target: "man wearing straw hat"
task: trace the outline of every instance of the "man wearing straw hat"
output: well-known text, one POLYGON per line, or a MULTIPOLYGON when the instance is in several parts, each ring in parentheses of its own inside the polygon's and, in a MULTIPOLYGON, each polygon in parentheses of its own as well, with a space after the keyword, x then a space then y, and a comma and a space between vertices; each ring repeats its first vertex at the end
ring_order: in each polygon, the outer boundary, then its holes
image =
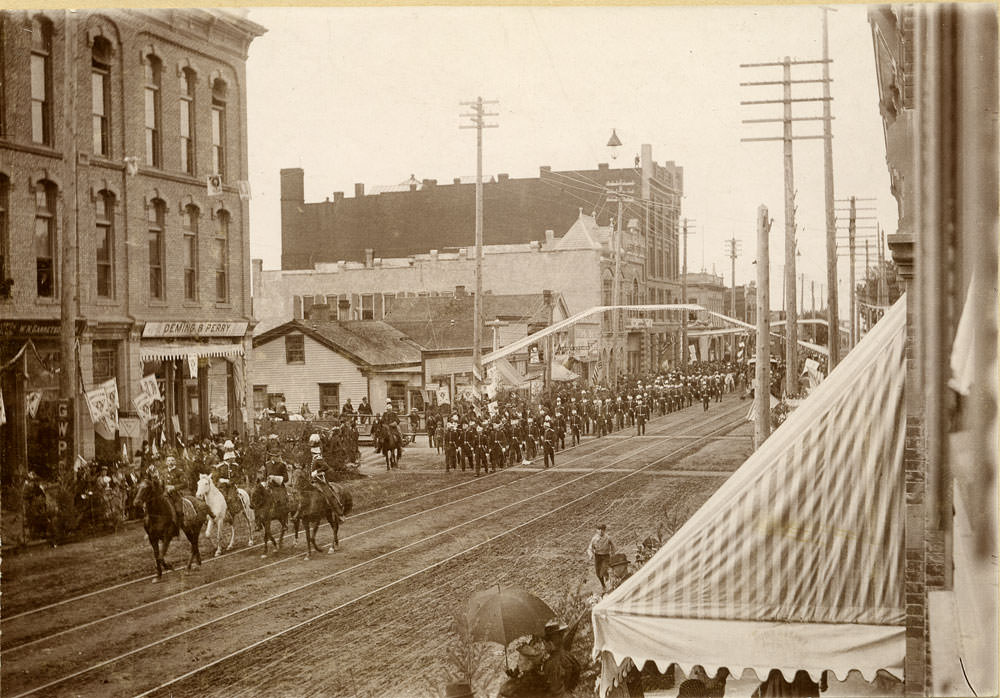
POLYGON ((597 525, 597 531, 588 545, 587 550, 588 557, 594 561, 595 573, 601 584, 603 592, 607 591, 607 581, 611 557, 615 551, 615 547, 607 533, 607 528, 606 524, 597 525))

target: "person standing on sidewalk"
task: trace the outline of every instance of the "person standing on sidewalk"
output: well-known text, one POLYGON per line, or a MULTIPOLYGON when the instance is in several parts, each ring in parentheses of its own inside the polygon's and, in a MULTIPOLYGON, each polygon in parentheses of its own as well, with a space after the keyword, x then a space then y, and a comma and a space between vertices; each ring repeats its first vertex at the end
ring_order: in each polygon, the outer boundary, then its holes
POLYGON ((596 575, 601 584, 603 593, 607 591, 607 579, 610 567, 610 559, 615 551, 615 547, 607 533, 607 527, 604 523, 597 526, 597 531, 590 541, 587 548, 588 557, 594 562, 596 575))
POLYGON ((640 395, 635 411, 636 430, 637 428, 636 436, 645 435, 646 429, 646 423, 648 415, 648 409, 645 401, 640 395))

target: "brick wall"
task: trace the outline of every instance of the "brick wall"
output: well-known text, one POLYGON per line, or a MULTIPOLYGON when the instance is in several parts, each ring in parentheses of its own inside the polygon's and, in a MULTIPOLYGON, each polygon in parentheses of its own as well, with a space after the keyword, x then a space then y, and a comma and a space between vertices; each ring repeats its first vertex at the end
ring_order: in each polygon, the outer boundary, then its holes
MULTIPOLYGON (((307 269, 320 262, 363 261, 366 249, 374 249, 375 257, 403 257, 431 250, 474 245, 475 215, 475 184, 466 183, 440 183, 425 179, 416 191, 396 191, 350 197, 335 192, 332 201, 305 203, 302 169, 281 170, 282 228, 282 269, 307 269)), ((567 230, 578 217, 581 209, 587 214, 597 213, 598 223, 606 226, 618 209, 607 203, 606 189, 608 182, 620 180, 633 182, 633 193, 637 198, 641 192, 641 174, 633 169, 612 169, 602 165, 598 170, 555 172, 542 167, 538 178, 511 179, 501 175, 496 182, 486 181, 483 186, 484 244, 506 244, 545 240, 545 230, 567 230)), ((665 279, 676 277, 677 208, 668 210, 666 203, 673 191, 679 197, 683 187, 683 169, 669 163, 649 168, 654 184, 650 195, 657 204, 647 209, 640 203, 627 204, 623 218, 626 223, 632 217, 649 223, 651 250, 664 258, 659 267, 654 267, 648 276, 665 279)))

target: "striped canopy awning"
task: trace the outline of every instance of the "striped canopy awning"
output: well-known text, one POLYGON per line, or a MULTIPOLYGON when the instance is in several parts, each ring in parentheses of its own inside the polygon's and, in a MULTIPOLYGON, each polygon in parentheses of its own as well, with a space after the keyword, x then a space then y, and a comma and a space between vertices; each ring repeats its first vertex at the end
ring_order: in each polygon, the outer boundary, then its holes
POLYGON ((901 679, 905 652, 903 450, 905 431, 904 387, 905 295, 771 436, 677 532, 642 569, 593 607, 594 655, 602 661, 601 697, 607 694, 629 662, 639 667, 652 660, 662 672, 675 662, 686 673, 699 664, 711 675, 724 666, 737 676, 749 667, 762 679, 776 668, 790 681, 798 670, 806 670, 817 682, 827 669, 842 679, 854 668, 870 681, 881 668, 901 679))
POLYGON ((203 357, 225 357, 242 356, 244 352, 242 343, 216 344, 190 343, 156 342, 142 342, 140 348, 140 357, 142 361, 151 361, 173 359, 182 359, 190 356, 203 357))

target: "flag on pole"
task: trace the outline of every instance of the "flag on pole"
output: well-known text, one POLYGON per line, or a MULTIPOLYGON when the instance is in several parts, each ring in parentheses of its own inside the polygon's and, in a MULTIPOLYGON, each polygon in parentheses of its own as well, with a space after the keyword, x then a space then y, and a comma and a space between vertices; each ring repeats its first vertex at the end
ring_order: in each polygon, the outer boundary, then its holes
POLYGON ((32 391, 26 395, 26 410, 29 417, 33 419, 36 415, 42 396, 40 391, 32 391))
POLYGON ((0 388, 0 425, 6 424, 6 416, 4 404, 3 399, 2 388, 0 388))

